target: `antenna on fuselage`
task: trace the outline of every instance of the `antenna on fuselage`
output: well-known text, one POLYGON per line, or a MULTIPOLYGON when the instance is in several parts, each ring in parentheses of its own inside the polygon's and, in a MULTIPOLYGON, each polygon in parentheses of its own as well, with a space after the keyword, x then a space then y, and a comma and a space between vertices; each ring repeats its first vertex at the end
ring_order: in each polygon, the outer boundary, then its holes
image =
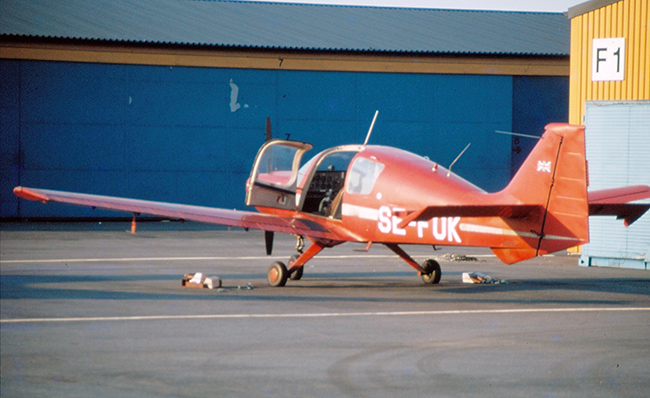
POLYGON ((378 115, 379 110, 376 110, 372 121, 369 129, 365 140, 363 146, 365 146, 369 140, 371 134, 378 115))
POLYGON ((454 160, 453 160, 448 169, 448 172, 447 177, 449 177, 451 173, 451 168, 469 147, 471 144, 472 143, 468 143, 468 144, 454 160))
POLYGON ((539 139, 542 137, 538 136, 525 134, 519 133, 510 132, 495 130, 496 133, 509 135, 516 136, 524 137, 529 138, 539 139))

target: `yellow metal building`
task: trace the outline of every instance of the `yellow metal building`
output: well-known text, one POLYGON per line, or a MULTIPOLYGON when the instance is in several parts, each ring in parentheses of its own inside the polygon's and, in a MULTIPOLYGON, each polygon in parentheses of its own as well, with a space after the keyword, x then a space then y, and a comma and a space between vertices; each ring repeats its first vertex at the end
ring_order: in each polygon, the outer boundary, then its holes
MULTIPOLYGON (((591 189, 613 188, 617 186, 639 184, 650 185, 650 178, 647 173, 650 163, 647 154, 650 147, 650 52, 650 0, 593 0, 578 5, 568 10, 571 26, 569 123, 586 125, 586 139, 591 189)), ((590 244, 570 251, 582 252, 580 265, 612 266, 649 269, 650 255, 650 216, 646 215, 630 228, 625 228, 614 220, 591 219, 590 224, 590 244)))
POLYGON ((650 100, 650 22, 650 0, 592 0, 573 7, 567 11, 571 22, 570 98, 569 123, 584 124, 585 106, 587 101, 650 100), (609 64, 620 73, 609 76, 596 76, 609 64))

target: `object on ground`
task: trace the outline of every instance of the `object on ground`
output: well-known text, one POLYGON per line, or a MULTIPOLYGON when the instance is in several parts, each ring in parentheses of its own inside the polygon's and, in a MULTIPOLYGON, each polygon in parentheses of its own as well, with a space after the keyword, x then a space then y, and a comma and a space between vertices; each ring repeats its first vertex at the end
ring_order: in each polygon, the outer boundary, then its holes
POLYGON ((247 283, 243 286, 238 286, 237 289, 240 290, 252 290, 253 288, 252 284, 251 283, 247 283))
POLYGON ((204 286, 210 289, 219 288, 222 286, 222 282, 220 278, 216 276, 210 276, 212 277, 207 277, 204 281, 204 286))
POLYGON ((476 257, 464 255, 458 255, 454 254, 448 253, 444 255, 444 259, 448 261, 479 261, 476 257))
POLYGON ((504 284, 508 282, 506 280, 502 280, 496 279, 491 276, 487 275, 477 272, 464 272, 462 275, 462 279, 463 283, 486 284, 504 284))
POLYGON ((200 288, 210 288, 208 289, 220 288, 222 284, 220 277, 214 276, 206 277, 204 274, 199 272, 193 275, 191 274, 185 274, 181 282, 183 287, 200 288))

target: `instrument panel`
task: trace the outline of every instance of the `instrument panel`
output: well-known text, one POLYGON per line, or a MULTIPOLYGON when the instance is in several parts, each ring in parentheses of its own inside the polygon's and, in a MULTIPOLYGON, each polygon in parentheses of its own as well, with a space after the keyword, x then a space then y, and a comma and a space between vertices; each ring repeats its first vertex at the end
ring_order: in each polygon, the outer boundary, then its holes
POLYGON ((312 180, 308 191, 308 195, 317 193, 321 194, 326 192, 331 189, 334 192, 338 192, 343 186, 345 178, 345 171, 317 171, 314 175, 312 180))

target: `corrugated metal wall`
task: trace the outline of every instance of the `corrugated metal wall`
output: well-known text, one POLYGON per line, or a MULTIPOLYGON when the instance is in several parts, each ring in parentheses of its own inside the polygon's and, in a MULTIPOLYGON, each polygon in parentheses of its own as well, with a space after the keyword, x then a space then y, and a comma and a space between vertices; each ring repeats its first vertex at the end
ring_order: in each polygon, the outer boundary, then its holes
MULTIPOLYGON (((650 101, 636 101, 632 102, 588 102, 586 109, 586 147, 589 164, 590 190, 613 188, 630 185, 650 185, 650 101)), ((650 214, 646 214, 629 227, 625 227, 621 221, 611 217, 590 217, 590 243, 583 246, 582 265, 620 266, 647 269, 650 261, 650 214)))
POLYGON ((545 123, 566 119, 566 107, 544 107, 549 103, 565 104, 568 82, 566 77, 531 77, 296 71, 177 67, 1 60, 0 65, 0 93, 2 157, 0 171, 0 216, 5 217, 98 217, 118 215, 81 208, 18 201, 10 190, 19 185, 231 208, 243 208, 245 182, 258 147, 264 142, 265 117, 271 117, 274 136, 310 142, 316 146, 312 153, 339 144, 362 143, 375 110, 381 110, 370 143, 396 146, 449 164, 469 142, 473 144, 454 167, 454 171, 487 190, 497 190, 506 185, 511 175, 513 144, 510 136, 495 134, 495 130, 511 131, 514 123, 519 131, 540 133, 545 123), (518 112, 526 117, 513 116, 513 103, 519 103, 518 112))
POLYGON ((576 124, 584 124, 585 105, 587 101, 598 100, 650 100, 650 30, 648 26, 650 19, 650 5, 648 0, 622 0, 571 19, 571 80, 569 122, 576 124), (623 81, 592 81, 592 44, 594 38, 625 38, 625 77, 623 81))
MULTIPOLYGON (((539 136, 544 130, 545 125, 552 122, 566 122, 568 118, 569 77, 533 76, 514 76, 513 81, 513 112, 512 132, 539 136)), ((512 177, 516 173, 538 140, 525 137, 512 136, 512 177)))

